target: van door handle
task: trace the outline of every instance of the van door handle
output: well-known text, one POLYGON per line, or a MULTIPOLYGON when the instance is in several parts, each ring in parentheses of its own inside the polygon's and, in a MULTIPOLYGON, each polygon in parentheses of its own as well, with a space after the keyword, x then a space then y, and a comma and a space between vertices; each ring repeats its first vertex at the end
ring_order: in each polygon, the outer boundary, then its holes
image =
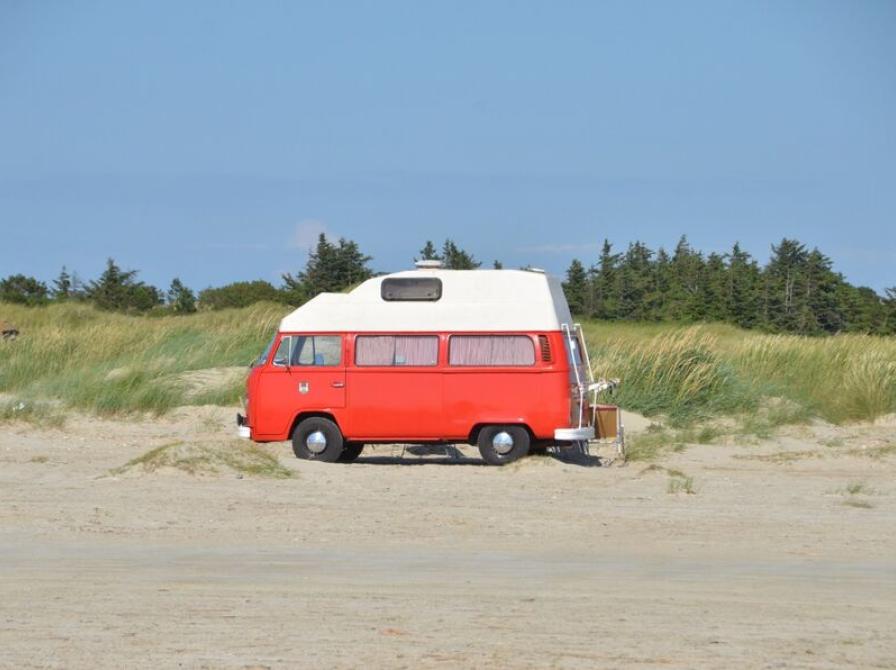
POLYGON ((332 387, 337 388, 343 388, 346 384, 342 381, 333 381, 331 384, 332 387))

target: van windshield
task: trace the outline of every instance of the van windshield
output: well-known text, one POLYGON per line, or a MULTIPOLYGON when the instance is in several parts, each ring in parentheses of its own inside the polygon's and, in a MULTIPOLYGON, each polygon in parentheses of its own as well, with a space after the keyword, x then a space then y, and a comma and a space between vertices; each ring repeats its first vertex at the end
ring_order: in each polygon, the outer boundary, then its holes
POLYGON ((276 338, 276 334, 275 334, 264 349, 262 354, 253 362, 252 367, 256 367, 264 365, 267 361, 267 360, 276 338))

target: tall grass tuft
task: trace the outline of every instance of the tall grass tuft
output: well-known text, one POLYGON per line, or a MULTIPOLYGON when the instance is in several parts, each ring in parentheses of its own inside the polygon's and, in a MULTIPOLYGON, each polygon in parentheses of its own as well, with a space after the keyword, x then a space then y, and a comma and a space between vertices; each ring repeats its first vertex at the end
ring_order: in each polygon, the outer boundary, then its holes
POLYGON ((749 336, 731 348, 732 360, 743 375, 753 377, 766 393, 788 398, 805 406, 810 413, 835 423, 871 419, 896 411, 896 339, 862 335, 840 335, 823 339, 778 335, 749 336))
POLYGON ((755 418, 762 409, 761 422, 768 424, 788 423, 815 416, 833 423, 870 420, 896 411, 896 338, 852 334, 821 338, 761 334, 722 325, 706 325, 686 327, 592 322, 584 325, 595 375, 622 378, 617 400, 623 407, 649 415, 663 414, 680 423, 722 414, 740 414, 755 418))
POLYGON ((180 376, 191 371, 227 366, 247 366, 259 353, 274 331, 285 310, 282 305, 260 304, 249 308, 198 313, 193 315, 153 318, 130 316, 99 311, 88 305, 69 303, 34 309, 0 303, 0 315, 6 320, 16 323, 22 333, 16 341, 0 343, 0 391, 23 398, 58 399, 65 405, 99 414, 113 414, 139 411, 160 414, 176 406, 207 402, 236 403, 241 387, 230 382, 224 389, 211 389, 205 393, 191 394, 180 376))
POLYGON ((619 336, 604 339, 591 332, 588 343, 596 376, 620 377, 624 380, 617 395, 621 405, 648 415, 663 413, 681 423, 715 414, 736 412, 755 408, 758 400, 728 360, 719 354, 717 338, 698 327, 674 329, 644 338, 619 336))

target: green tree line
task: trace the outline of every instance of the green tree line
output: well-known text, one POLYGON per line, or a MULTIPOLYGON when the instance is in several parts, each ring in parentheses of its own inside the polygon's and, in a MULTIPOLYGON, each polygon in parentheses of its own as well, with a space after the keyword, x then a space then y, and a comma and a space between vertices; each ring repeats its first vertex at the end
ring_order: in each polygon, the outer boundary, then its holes
MULTIPOLYGON (((663 247, 655 252, 641 242, 632 242, 624 252, 616 252, 606 239, 599 255, 590 266, 574 259, 566 272, 564 287, 572 312, 581 318, 645 321, 723 321, 747 328, 812 335, 841 332, 896 333, 896 288, 887 289, 882 297, 870 288, 853 286, 834 270, 830 257, 795 240, 785 238, 771 248, 771 256, 763 267, 736 243, 727 254, 697 252, 683 236, 670 254, 663 247)), ((90 301, 100 309, 149 314, 188 314, 200 309, 218 309, 247 306, 260 301, 274 301, 297 307, 321 292, 345 291, 375 274, 369 265, 372 258, 364 253, 356 242, 343 238, 333 242, 322 233, 301 271, 283 274, 280 287, 263 280, 237 282, 195 292, 175 277, 166 291, 140 281, 136 270, 124 270, 110 258, 100 277, 85 283, 64 268, 49 286, 33 277, 15 274, 0 281, 0 301, 37 305, 68 300, 90 301)), ((418 260, 438 260, 448 269, 478 269, 483 264, 449 238, 439 247, 428 240, 418 254, 418 260)), ((500 269, 502 264, 495 260, 492 267, 500 269)))
POLYGON ((659 321, 718 321, 769 331, 813 335, 853 332, 896 334, 896 288, 889 288, 882 297, 870 288, 853 286, 834 270, 831 259, 815 248, 810 250, 797 240, 785 238, 772 247, 769 261, 763 267, 736 243, 728 253, 705 253, 695 250, 683 236, 670 255, 663 247, 655 252, 641 242, 630 243, 624 252, 614 252, 612 244, 605 239, 600 254, 588 268, 578 259, 572 261, 566 273, 564 287, 572 312, 582 317, 610 320, 659 321))
MULTIPOLYGON (((39 306, 52 302, 79 301, 91 302, 100 309, 133 313, 166 314, 188 314, 201 309, 218 309, 242 307, 263 301, 279 302, 297 307, 321 292, 339 292, 350 288, 375 275, 369 264, 372 258, 362 252, 356 242, 343 238, 333 242, 321 233, 303 269, 294 274, 282 274, 282 285, 278 287, 264 280, 234 282, 220 287, 209 287, 196 293, 175 277, 166 291, 138 280, 136 270, 124 270, 112 258, 108 259, 105 269, 97 279, 85 282, 63 267, 59 275, 49 285, 33 277, 17 274, 0 280, 0 301, 39 306)), ((448 238, 439 251, 429 240, 420 253, 423 258, 441 260, 444 267, 455 269, 475 269, 481 265, 473 255, 448 238)))

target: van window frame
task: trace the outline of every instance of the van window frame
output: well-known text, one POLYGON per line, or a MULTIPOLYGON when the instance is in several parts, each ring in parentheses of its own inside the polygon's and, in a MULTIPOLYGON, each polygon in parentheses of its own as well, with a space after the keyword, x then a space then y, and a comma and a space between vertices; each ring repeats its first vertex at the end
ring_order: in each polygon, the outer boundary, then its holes
POLYGON ((354 334, 352 338, 352 352, 351 363, 354 368, 365 370, 373 369, 386 370, 430 370, 442 367, 442 342, 443 338, 440 333, 400 332, 365 332, 354 334), (435 338, 437 347, 435 362, 431 364, 391 364, 387 365, 377 364, 358 364, 358 339, 365 337, 416 337, 435 338))
POLYGON ((271 367, 285 370, 291 367, 289 362, 291 362, 293 342, 291 334, 282 334, 277 342, 276 347, 272 347, 271 362, 270 361, 271 367), (288 340, 288 349, 287 353, 286 364, 281 364, 277 362, 277 355, 282 345, 284 340, 288 340))
POLYGON ((276 347, 272 347, 272 351, 270 355, 270 367, 279 370, 286 370, 294 368, 305 370, 312 368, 323 369, 337 369, 346 367, 346 333, 326 332, 291 332, 281 334, 276 347), (324 337, 330 337, 339 338, 339 361, 334 364, 306 364, 292 363, 292 358, 294 354, 295 337, 311 338, 324 337), (285 365, 276 363, 276 356, 284 339, 289 338, 289 363, 285 365))
POLYGON ((519 371, 533 369, 539 367, 538 347, 536 343, 537 338, 528 332, 490 332, 486 333, 480 332, 458 332, 448 334, 445 351, 445 368, 449 370, 512 370, 519 371), (451 340, 457 337, 518 337, 528 339, 533 348, 533 359, 531 363, 510 364, 512 363, 490 364, 477 363, 473 364, 463 364, 451 363, 451 340))

